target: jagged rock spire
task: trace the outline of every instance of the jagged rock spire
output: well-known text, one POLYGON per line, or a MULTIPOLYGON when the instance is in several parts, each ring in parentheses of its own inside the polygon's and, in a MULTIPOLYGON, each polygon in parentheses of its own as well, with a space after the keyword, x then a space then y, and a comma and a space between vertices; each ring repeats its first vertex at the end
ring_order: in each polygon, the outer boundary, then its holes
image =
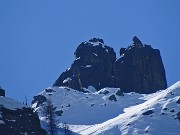
POLYGON ((135 35, 132 40, 133 40, 133 43, 135 46, 138 45, 142 46, 143 45, 141 41, 140 41, 135 35))

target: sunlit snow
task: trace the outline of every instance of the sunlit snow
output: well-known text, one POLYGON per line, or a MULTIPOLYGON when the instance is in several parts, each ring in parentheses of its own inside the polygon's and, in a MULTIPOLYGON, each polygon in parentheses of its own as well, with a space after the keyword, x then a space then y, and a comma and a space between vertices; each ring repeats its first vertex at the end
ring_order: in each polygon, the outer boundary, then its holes
MULTIPOLYGON (((62 110, 63 112, 62 116, 57 116, 57 120, 59 121, 59 126, 65 122, 69 124, 70 130, 78 134, 86 135, 107 134, 105 135, 116 134, 120 134, 125 135, 130 134, 134 135, 145 134, 151 134, 155 135, 162 134, 164 135, 169 134, 173 134, 178 135, 180 132, 180 122, 177 118, 177 115, 180 110, 180 104, 176 103, 180 96, 180 82, 177 83, 165 90, 161 90, 155 93, 151 94, 140 94, 132 92, 133 93, 125 93, 124 96, 119 96, 116 94, 119 89, 117 88, 105 88, 97 92, 95 92, 89 87, 88 93, 79 92, 79 91, 64 87, 51 87, 55 91, 50 95, 45 91, 39 93, 46 97, 50 98, 56 108, 56 111, 62 110), (113 94, 117 101, 112 100, 111 101, 109 97, 113 94)), ((33 104, 33 108, 39 110, 39 116, 41 120, 45 122, 43 118, 44 117, 40 112, 40 107, 35 107, 37 103, 33 104)))

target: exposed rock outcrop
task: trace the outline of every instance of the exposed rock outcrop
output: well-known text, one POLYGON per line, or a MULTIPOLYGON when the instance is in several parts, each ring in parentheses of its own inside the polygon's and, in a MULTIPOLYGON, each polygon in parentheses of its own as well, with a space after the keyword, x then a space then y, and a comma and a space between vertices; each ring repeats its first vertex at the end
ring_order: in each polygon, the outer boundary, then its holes
POLYGON ((167 84, 166 80, 165 71, 163 64, 162 59, 160 55, 160 51, 158 49, 154 49, 149 45, 143 45, 141 41, 136 37, 134 37, 133 40, 134 41, 133 45, 128 46, 128 48, 121 48, 120 51, 120 58, 115 62, 114 67, 115 87, 120 87, 123 91, 124 92, 129 92, 148 93, 152 93, 157 91, 163 89, 167 88, 167 84))
POLYGON ((0 96, 4 96, 5 98, 5 90, 1 88, 1 85, 0 88, 0 96))
POLYGON ((79 45, 74 54, 75 54, 75 59, 73 64, 72 64, 70 69, 65 71, 66 72, 62 73, 55 83, 54 86, 67 86, 75 89, 82 90, 83 87, 88 88, 88 86, 93 86, 96 90, 100 90, 101 88, 108 87, 112 87, 114 86, 113 75, 113 65, 116 59, 116 55, 114 51, 111 47, 105 45, 103 40, 101 39, 93 38, 87 42, 83 42, 79 45))
POLYGON ((0 97, 0 134, 5 135, 22 135, 20 134, 26 135, 24 134, 31 135, 46 135, 47 132, 43 129, 41 127, 39 118, 37 114, 33 112, 33 110, 32 109, 27 107, 23 107, 24 105, 12 99, 4 97, 0 97))
POLYGON ((133 45, 131 45, 126 48, 120 48, 120 58, 116 61, 116 55, 114 51, 111 47, 105 45, 103 39, 94 38, 86 42, 82 42, 78 47, 75 52, 75 59, 73 63, 70 68, 61 74, 54 84, 54 86, 66 86, 75 89, 83 91, 83 88, 88 88, 88 86, 93 86, 97 91, 105 87, 115 87, 120 88, 125 92, 151 93, 155 92, 159 90, 167 88, 167 85, 165 71, 159 49, 154 49, 149 45, 145 45, 135 36, 133 39, 133 45))

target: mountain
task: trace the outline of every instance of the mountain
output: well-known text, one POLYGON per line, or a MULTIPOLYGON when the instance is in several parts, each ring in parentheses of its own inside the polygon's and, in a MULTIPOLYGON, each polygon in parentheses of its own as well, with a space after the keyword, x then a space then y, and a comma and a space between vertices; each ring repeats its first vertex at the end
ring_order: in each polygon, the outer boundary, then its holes
POLYGON ((34 113, 32 109, 21 103, 11 98, 0 96, 0 134, 3 135, 27 135, 46 135, 46 131, 41 128, 40 122, 37 114, 34 113))
POLYGON ((127 48, 120 48, 120 58, 116 59, 116 54, 113 49, 105 44, 103 40, 104 39, 94 38, 88 41, 82 42, 77 48, 74 54, 75 55, 75 59, 71 67, 61 74, 54 84, 53 86, 66 86, 83 92, 83 88, 87 88, 92 85, 97 91, 103 88, 107 87, 111 87, 120 88, 125 92, 135 92, 139 93, 146 94, 152 93, 158 91, 158 90, 167 88, 167 84, 165 71, 159 49, 154 49, 149 45, 144 44, 135 36, 133 39, 133 44, 128 46, 127 48))
POLYGON ((159 49, 154 49, 149 45, 144 44, 135 36, 133 39, 133 44, 125 48, 120 48, 120 57, 116 59, 116 54, 112 48, 106 45, 102 39, 94 38, 81 43, 77 48, 74 54, 75 55, 75 59, 71 67, 61 74, 52 87, 46 89, 34 97, 31 108, 11 98, 5 97, 5 91, 0 87, 0 134, 5 135, 45 135, 54 133, 58 135, 65 134, 79 134, 88 135, 103 134, 109 135, 120 134, 125 135, 130 134, 134 135, 147 134, 147 135, 172 134, 178 135, 180 132, 179 123, 180 125, 180 81, 167 89, 167 85, 165 71, 159 49))
POLYGON ((105 87, 112 87, 114 86, 113 75, 113 63, 114 63, 116 59, 116 55, 113 49, 113 48, 110 47, 104 44, 104 42, 102 39, 94 38, 88 41, 86 41, 81 43, 77 48, 74 54, 75 55, 75 59, 73 63, 69 69, 62 73, 55 83, 54 86, 66 86, 75 89, 79 90, 83 90, 83 87, 87 88, 90 86, 92 86, 98 90, 105 87))
POLYGON ((116 59, 116 54, 112 48, 106 45, 102 39, 96 38, 91 39, 80 44, 75 51, 75 59, 70 68, 63 72, 55 82, 53 86, 46 89, 34 97, 32 103, 32 107, 39 116, 41 122, 41 126, 49 132, 49 123, 54 123, 55 132, 59 135, 64 134, 64 128, 68 133, 75 134, 91 135, 94 134, 120 134, 124 135, 131 134, 135 135, 136 134, 177 134, 180 132, 179 128, 180 120, 180 82, 178 82, 169 88, 167 89, 166 75, 159 49, 154 49, 149 45, 144 44, 135 36, 133 39, 133 43, 126 48, 120 48, 120 57, 116 59), (48 115, 52 115, 51 119, 47 119, 48 115), (43 113, 48 110, 49 114, 43 113))
POLYGON ((39 115, 41 122, 42 126, 46 127, 46 120, 44 115, 41 111, 44 104, 46 104, 47 100, 50 99, 55 109, 56 119, 58 127, 62 127, 63 123, 68 123, 69 129, 76 134, 90 135, 101 134, 105 134, 109 135, 113 134, 120 134, 125 135, 130 134, 134 135, 139 134, 155 135, 164 134, 162 135, 171 134, 178 135, 180 132, 179 124, 180 126, 180 82, 178 82, 170 87, 164 90, 160 90, 155 93, 147 94, 141 94, 133 92, 128 93, 124 93, 118 88, 104 88, 98 91, 96 91, 93 87, 89 87, 89 89, 84 89, 85 92, 80 91, 76 90, 66 87, 59 87, 55 86, 47 88, 36 96, 34 98, 32 105, 34 109, 39 115))
POLYGON ((131 45, 126 48, 121 48, 120 51, 120 58, 115 61, 114 65, 114 69, 115 87, 119 87, 120 88, 125 92, 136 92, 146 94, 153 93, 161 89, 166 89, 167 87, 167 83, 166 78, 165 71, 159 49, 154 49, 149 45, 143 45, 141 41, 136 37, 134 37, 133 40, 133 45, 131 45))

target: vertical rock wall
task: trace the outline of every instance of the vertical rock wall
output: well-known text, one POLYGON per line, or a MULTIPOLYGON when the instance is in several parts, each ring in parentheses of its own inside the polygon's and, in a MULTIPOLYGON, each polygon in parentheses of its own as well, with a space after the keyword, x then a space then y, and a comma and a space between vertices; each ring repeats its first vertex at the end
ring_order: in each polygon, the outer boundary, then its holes
POLYGON ((134 44, 130 46, 126 49, 121 49, 121 53, 120 51, 121 57, 115 62, 114 67, 114 71, 115 87, 119 87, 125 92, 129 92, 148 93, 152 93, 157 91, 163 89, 167 88, 167 84, 166 80, 165 71, 163 64, 162 59, 160 55, 160 51, 158 49, 154 49, 151 47, 152 46, 139 44, 134 42, 134 44))
POLYGON ((167 88, 167 85, 165 71, 159 49, 154 49, 148 45, 143 45, 141 41, 137 37, 133 37, 133 45, 131 45, 126 48, 120 48, 120 58, 116 60, 116 55, 114 51, 111 47, 105 45, 103 40, 95 38, 90 40, 87 42, 82 42, 78 47, 75 52, 75 59, 70 69, 67 70, 61 74, 54 84, 54 86, 65 86, 79 90, 83 90, 84 87, 88 89, 88 86, 92 86, 98 90, 105 87, 116 87, 120 88, 125 92, 151 93, 155 92, 158 90, 167 88))

